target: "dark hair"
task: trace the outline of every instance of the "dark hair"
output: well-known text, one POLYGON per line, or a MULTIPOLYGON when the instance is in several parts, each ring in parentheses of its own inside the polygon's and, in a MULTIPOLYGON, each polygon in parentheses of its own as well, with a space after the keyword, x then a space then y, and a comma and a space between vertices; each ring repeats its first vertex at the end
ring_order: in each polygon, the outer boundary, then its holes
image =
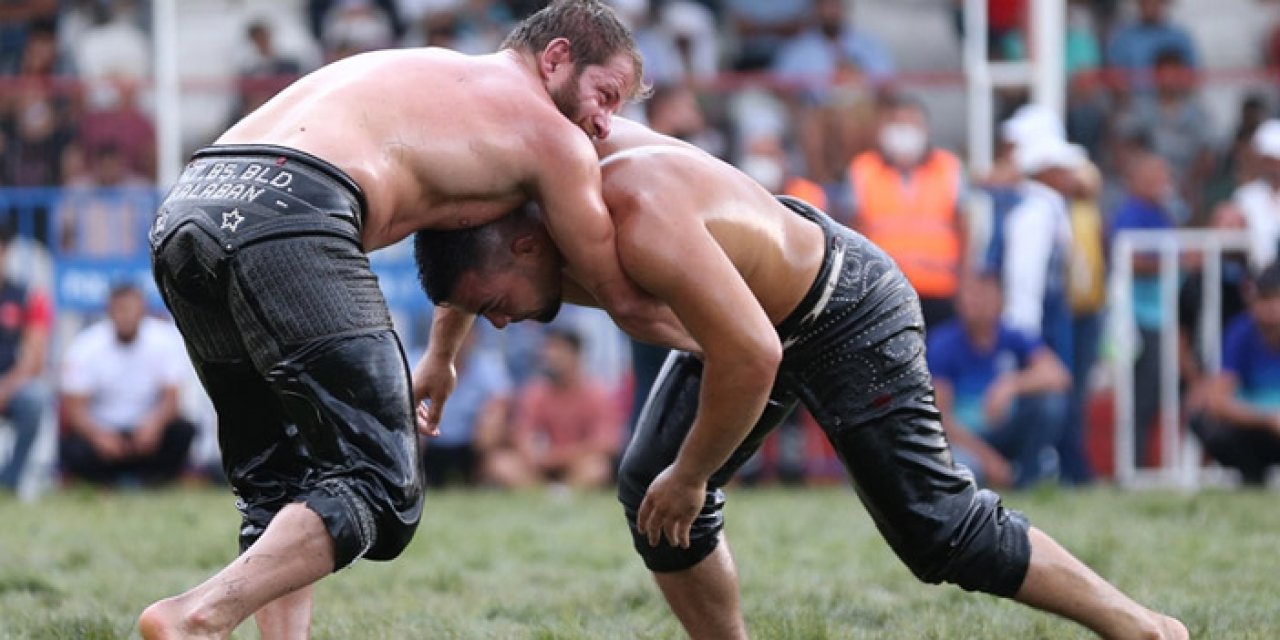
POLYGON ((536 207, 529 201, 502 218, 476 227, 452 230, 420 230, 414 236, 414 256, 423 290, 434 304, 449 302, 458 282, 465 273, 498 266, 498 250, 506 239, 532 225, 542 223, 536 207))
POLYGON ((433 303, 440 304, 449 301, 462 274, 479 268, 485 263, 482 238, 484 226, 454 230, 423 230, 416 232, 414 240, 414 255, 420 282, 425 293, 433 303))
POLYGON ((1254 279, 1254 290, 1257 296, 1262 297, 1268 297, 1280 295, 1280 261, 1270 263, 1254 279))
POLYGON ((619 53, 626 53, 632 62, 634 79, 630 99, 643 98, 647 91, 643 81, 643 60, 638 50, 632 33, 620 20, 612 8, 600 0, 555 0, 546 7, 519 23, 503 41, 501 48, 523 50, 538 54, 554 39, 563 37, 569 41, 572 56, 579 72, 587 66, 604 64, 619 53))
POLYGON ((551 327, 546 331, 545 338, 547 341, 554 340, 558 340, 563 342, 568 345, 575 354, 580 354, 582 351, 582 338, 579 333, 570 329, 563 327, 551 327))
POLYGON ((142 295, 142 287, 135 281, 128 278, 123 278, 112 283, 109 290, 108 301, 114 301, 127 295, 142 295))

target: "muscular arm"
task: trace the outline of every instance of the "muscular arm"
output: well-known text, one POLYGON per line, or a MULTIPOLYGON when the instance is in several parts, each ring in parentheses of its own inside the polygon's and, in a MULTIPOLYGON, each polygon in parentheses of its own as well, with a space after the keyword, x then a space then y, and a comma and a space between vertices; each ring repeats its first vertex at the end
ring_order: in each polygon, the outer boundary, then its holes
MULTIPOLYGON (((567 274, 562 280, 562 300, 571 304, 588 307, 600 308, 601 306, 579 282, 567 274)), ((692 337, 681 327, 681 341, 666 343, 658 343, 657 346, 679 350, 700 355, 702 354, 702 349, 692 337)))
POLYGON ((595 152, 586 137, 575 136, 572 141, 545 142, 553 148, 571 146, 564 154, 549 154, 540 162, 536 197, 544 212, 547 228, 576 278, 624 330, 638 339, 659 344, 679 344, 692 349, 687 336, 670 310, 642 292, 623 274, 617 253, 615 230, 601 195, 601 177, 595 152))
POLYGON ((624 206, 643 211, 645 218, 630 225, 619 246, 624 267, 640 286, 668 304, 704 351, 705 363, 699 406, 691 428, 673 466, 674 473, 691 482, 703 482, 730 457, 761 414, 773 384, 782 351, 775 329, 750 289, 697 216, 686 215, 674 197, 657 194, 632 194, 624 206))

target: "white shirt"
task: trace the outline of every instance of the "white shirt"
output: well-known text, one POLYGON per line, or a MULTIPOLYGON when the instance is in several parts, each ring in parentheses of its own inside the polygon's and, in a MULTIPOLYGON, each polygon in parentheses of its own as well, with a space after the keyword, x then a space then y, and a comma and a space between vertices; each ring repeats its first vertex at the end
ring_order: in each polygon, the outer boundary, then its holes
POLYGON ((90 416, 104 426, 122 431, 132 429, 156 404, 163 389, 181 386, 187 356, 170 324, 153 318, 144 318, 133 342, 124 345, 117 338, 110 320, 103 320, 87 328, 72 341, 65 354, 62 373, 62 385, 64 393, 88 397, 90 416))
POLYGON ((1054 267, 1055 250, 1060 258, 1069 255, 1072 239, 1069 215, 1065 199, 1056 191, 1038 182, 1026 181, 1018 188, 1023 198, 1007 215, 1004 221, 1004 259, 1003 263, 1004 303, 1003 319, 1011 326, 1027 335, 1035 337, 1041 336, 1046 291, 1050 283, 1050 269, 1054 267))
POLYGON ((1280 194, 1266 182, 1259 179, 1238 187, 1233 196, 1234 201, 1244 214, 1249 235, 1249 260, 1251 268, 1256 272, 1260 271, 1275 260, 1277 256, 1277 246, 1280 242, 1280 194))

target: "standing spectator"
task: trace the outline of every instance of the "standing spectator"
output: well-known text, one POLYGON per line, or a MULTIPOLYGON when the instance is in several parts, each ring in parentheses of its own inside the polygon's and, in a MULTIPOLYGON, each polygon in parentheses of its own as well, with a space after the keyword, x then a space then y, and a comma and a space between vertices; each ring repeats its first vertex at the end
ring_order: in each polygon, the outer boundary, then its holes
POLYGON ((12 241, 13 226, 0 226, 0 414, 8 420, 15 433, 13 450, 9 460, 0 465, 0 489, 17 490, 48 403, 47 391, 40 380, 48 354, 48 340, 51 324, 51 306, 47 297, 38 291, 31 291, 3 273, 8 250, 12 241))
MULTIPOLYGON (((1144 146, 1162 157, 1168 164, 1173 173, 1174 184, 1180 186, 1181 200, 1193 211, 1198 211, 1202 203, 1204 188, 1213 169, 1214 151, 1209 118, 1194 92, 1194 75, 1182 53, 1175 49, 1165 49, 1157 54, 1153 71, 1154 93, 1135 96, 1130 107, 1121 117, 1117 126, 1122 145, 1144 146)), ((1121 150, 1120 158, 1134 149, 1121 150)))
POLYGON ((126 284, 113 287, 108 302, 108 319, 87 327, 67 348, 62 375, 62 400, 67 430, 60 443, 62 468, 73 476, 94 483, 113 484, 124 480, 150 483, 175 480, 183 470, 196 428, 179 415, 179 389, 183 374, 183 352, 174 332, 160 320, 145 317, 145 302, 142 291, 135 285, 126 284))
POLYGON ((852 73, 873 83, 881 83, 893 75, 893 60, 886 46, 872 34, 850 26, 844 0, 817 0, 812 27, 786 42, 773 64, 773 71, 786 81, 798 83, 809 88, 819 100, 826 95, 826 89, 844 73, 852 73))
POLYGON ((512 383, 501 355, 492 349, 476 346, 477 338, 473 333, 467 339, 458 354, 458 384, 440 423, 440 435, 426 441, 423 447, 423 466, 425 480, 428 486, 438 488, 457 480, 469 485, 476 480, 477 458, 482 456, 493 434, 505 429, 508 418, 512 383))
POLYGON ((1264 483, 1268 468, 1280 464, 1280 264, 1273 263, 1256 278, 1249 297, 1248 312, 1233 321, 1226 331, 1221 372, 1212 378, 1208 388, 1204 412, 1191 420, 1192 429, 1202 441, 1207 452, 1221 464, 1240 470, 1245 484, 1258 485, 1264 483))
POLYGON ((928 120, 922 105, 912 100, 899 97, 884 101, 880 108, 878 147, 855 157, 849 166, 849 182, 851 190, 852 226, 885 251, 896 261, 919 294, 926 326, 931 329, 954 316, 952 304, 965 251, 964 240, 966 234, 958 208, 964 191, 963 166, 953 153, 931 146, 928 120))
POLYGON ((576 488, 601 488, 607 486, 612 477, 614 460, 619 448, 620 424, 608 392, 583 374, 581 340, 577 334, 552 328, 548 332, 540 357, 542 379, 533 381, 520 392, 510 446, 490 453, 484 461, 486 479, 501 486, 513 488, 534 486, 548 481, 561 482, 576 488))
POLYGON ((1280 243, 1280 120, 1271 119, 1259 125, 1252 139, 1256 160, 1254 168, 1257 178, 1235 190, 1233 199, 1244 215, 1251 240, 1249 261, 1255 272, 1275 261, 1280 243))
POLYGON ((1137 0, 1138 10, 1138 21, 1120 25, 1114 29, 1108 42, 1106 53, 1106 64, 1117 71, 1114 81, 1118 89, 1125 93, 1131 91, 1144 92, 1150 89, 1150 78, 1148 71, 1155 66, 1158 55, 1163 51, 1174 51, 1191 68, 1199 67, 1199 57, 1194 43, 1186 30, 1170 21, 1167 14, 1170 0, 1137 0))
POLYGON ((1050 451, 1066 416, 1065 393, 1072 383, 1065 365, 1039 340, 1014 331, 1000 320, 1002 298, 999 274, 967 272, 957 297, 958 318, 939 327, 929 335, 927 357, 946 434, 958 458, 973 470, 980 483, 996 487, 1027 487, 1053 472, 1053 466, 1045 463, 1045 452, 1050 451))
MULTIPOLYGON (((1140 350, 1134 362, 1134 415, 1136 465, 1146 464, 1152 424, 1159 409, 1160 377, 1160 328, 1164 323, 1159 278, 1159 255, 1149 254, 1135 254, 1133 262, 1132 305, 1140 350)), ((1113 214, 1111 236, 1125 230, 1150 230, 1173 229, 1179 226, 1175 215, 1167 204, 1173 187, 1171 173, 1166 162, 1160 156, 1150 153, 1132 156, 1127 173, 1128 193, 1117 211, 1113 214)))

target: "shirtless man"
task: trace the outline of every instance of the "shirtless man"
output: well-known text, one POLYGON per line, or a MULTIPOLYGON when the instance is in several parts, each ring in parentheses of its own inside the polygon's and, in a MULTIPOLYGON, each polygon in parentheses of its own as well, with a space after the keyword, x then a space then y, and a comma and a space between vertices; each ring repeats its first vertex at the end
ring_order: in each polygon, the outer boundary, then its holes
MULTIPOLYGON (((858 493, 890 546, 919 578, 1003 596, 1073 619, 1106 638, 1187 638, 1180 622, 1142 607, 1091 571, 1018 513, 1003 508, 997 494, 976 488, 971 475, 951 459, 924 359, 923 323, 916 295, 890 259, 871 243, 799 200, 775 198, 737 170, 689 146, 617 118, 613 136, 596 144, 603 159, 604 198, 614 219, 622 268, 640 287, 667 302, 703 350, 703 360, 677 352, 669 358, 645 406, 619 472, 619 495, 631 526, 634 544, 688 635, 697 638, 745 638, 733 560, 723 540, 723 487, 778 423, 802 400, 816 417, 845 464, 858 493)), ((495 325, 548 315, 560 299, 584 301, 579 287, 558 278, 559 257, 534 213, 525 210, 479 230, 419 233, 415 243, 425 287, 432 300, 484 315, 495 325), (473 256, 442 263, 435 249, 460 245, 473 256)))
POLYGON ((641 61, 629 32, 600 0, 559 0, 520 24, 496 54, 473 58, 438 48, 376 52, 333 63, 297 81, 196 154, 161 206, 150 236, 157 284, 186 341, 187 349, 217 410, 224 467, 239 500, 241 556, 194 590, 150 605, 139 621, 143 637, 225 637, 252 613, 264 637, 299 637, 309 630, 312 583, 362 557, 383 561, 396 557, 411 540, 421 511, 421 485, 413 416, 414 400, 446 396, 454 383, 450 348, 470 325, 471 316, 442 309, 432 330, 437 349, 419 364, 420 375, 412 388, 407 364, 365 253, 386 246, 421 228, 454 229, 487 223, 531 198, 545 208, 551 234, 587 289, 627 328, 662 341, 681 332, 668 310, 630 285, 617 262, 612 225, 601 198, 598 162, 589 139, 608 136, 611 116, 628 99, 643 91, 641 61))

